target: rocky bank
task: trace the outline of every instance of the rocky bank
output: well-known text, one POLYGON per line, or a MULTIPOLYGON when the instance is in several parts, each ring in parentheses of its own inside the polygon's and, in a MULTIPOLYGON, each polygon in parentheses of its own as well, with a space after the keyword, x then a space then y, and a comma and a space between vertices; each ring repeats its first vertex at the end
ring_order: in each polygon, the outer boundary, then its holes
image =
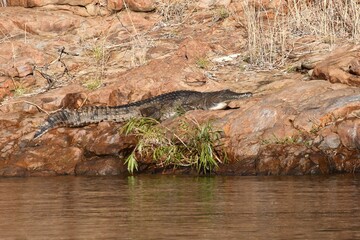
MULTIPOLYGON (((135 137, 118 134, 121 124, 105 122, 80 128, 59 128, 52 130, 36 141, 31 140, 35 131, 50 112, 63 108, 77 108, 88 105, 120 105, 163 93, 183 89, 206 91, 225 89, 241 92, 252 91, 255 95, 251 98, 230 103, 236 109, 213 111, 191 111, 182 117, 195 119, 200 122, 211 121, 215 128, 223 131, 222 139, 229 161, 215 170, 215 174, 248 175, 292 175, 360 172, 360 110, 359 67, 360 46, 352 44, 337 45, 332 51, 302 52, 292 52, 296 57, 289 61, 289 66, 298 71, 271 70, 267 71, 255 71, 248 67, 243 51, 247 37, 244 27, 241 4, 236 1, 201 1, 191 8, 180 4, 173 8, 166 8, 161 2, 128 0, 125 4, 121 1, 58 1, 54 0, 24 1, 10 1, 0 11, 0 176, 88 175, 115 175, 128 173, 123 160, 136 143, 135 137), (224 8, 231 14, 224 15, 224 8)), ((155 173, 173 173, 190 172, 183 169, 165 169, 145 161, 140 163, 140 172, 155 173)), ((269 3, 265 11, 271 12, 274 6, 269 3)))

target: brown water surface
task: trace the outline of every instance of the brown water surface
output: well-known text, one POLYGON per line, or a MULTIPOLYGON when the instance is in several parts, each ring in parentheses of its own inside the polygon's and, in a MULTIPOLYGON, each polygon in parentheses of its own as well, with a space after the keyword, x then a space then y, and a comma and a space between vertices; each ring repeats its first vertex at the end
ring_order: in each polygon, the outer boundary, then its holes
POLYGON ((360 239, 360 176, 346 176, 312 177, 197 177, 163 176, 107 177, 4 178, 0 179, 0 239, 188 239, 340 239, 360 239))

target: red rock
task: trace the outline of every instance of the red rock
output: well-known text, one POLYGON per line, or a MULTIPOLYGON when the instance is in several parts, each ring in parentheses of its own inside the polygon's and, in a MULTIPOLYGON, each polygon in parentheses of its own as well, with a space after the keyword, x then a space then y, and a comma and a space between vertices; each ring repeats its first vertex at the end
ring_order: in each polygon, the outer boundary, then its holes
POLYGON ((204 75, 198 72, 190 72, 192 73, 188 73, 185 77, 185 81, 184 82, 190 86, 200 86, 206 84, 206 80, 207 81, 204 75))
POLYGON ((116 89, 111 92, 109 96, 109 105, 112 106, 116 106, 126 104, 127 100, 126 99, 128 94, 125 94, 124 91, 119 90, 121 89, 116 89))
POLYGON ((129 8, 130 10, 138 12, 149 12, 154 10, 155 8, 155 4, 154 0, 125 0, 126 4, 129 8))
POLYGON ((85 6, 86 8, 87 13, 91 16, 104 16, 109 15, 110 12, 109 11, 106 7, 105 9, 105 5, 98 4, 97 2, 94 2, 85 6))
POLYGON ((94 134, 94 139, 86 143, 85 149, 88 151, 100 156, 103 155, 118 155, 120 151, 131 148, 135 142, 133 137, 121 136, 119 132, 119 127, 116 127, 116 124, 109 122, 102 122, 97 125, 96 130, 94 134))
POLYGON ((327 80, 333 83, 341 83, 353 86, 360 86, 360 76, 355 75, 351 73, 352 72, 357 72, 356 62, 359 55, 360 48, 357 46, 351 45, 349 46, 341 47, 330 53, 326 59, 316 65, 312 74, 312 78, 317 79, 322 79, 327 80), (349 71, 350 66, 350 72, 349 71))
POLYGON ((24 77, 33 73, 33 67, 31 65, 27 64, 23 65, 21 65, 16 67, 17 73, 18 71, 18 76, 20 77, 24 77))
POLYGON ((97 176, 114 175, 127 174, 126 166, 123 163, 119 158, 113 157, 103 157, 101 158, 96 158, 81 162, 77 164, 75 171, 76 175, 97 176))
POLYGON ((342 122, 338 125, 337 130, 338 133, 342 143, 346 148, 351 149, 360 149, 360 143, 359 145, 360 135, 360 119, 357 119, 353 120, 347 120, 342 122))
POLYGON ((20 85, 25 88, 30 88, 30 87, 35 85, 36 84, 36 80, 33 75, 28 75, 20 79, 20 85))
POLYGON ((264 148, 259 156, 259 160, 256 166, 258 174, 265 175, 301 175, 308 174, 314 171, 317 171, 317 166, 314 167, 311 160, 306 156, 306 150, 304 146, 294 145, 271 144, 264 148), (299 147, 302 154, 295 155, 291 152, 299 151, 299 147), (275 152, 279 153, 275 158, 275 152), (269 149, 276 149, 276 151, 272 151, 269 149))
POLYGON ((28 175, 26 168, 17 166, 7 166, 3 168, 0 168, 0 176, 5 177, 24 177, 28 175))
POLYGON ((24 103, 23 112, 31 114, 34 114, 38 112, 39 111, 37 107, 31 104, 26 103, 25 105, 24 103))
POLYGON ((206 58, 206 55, 209 54, 211 49, 209 45, 201 41, 189 38, 185 40, 181 43, 177 52, 177 54, 185 59, 189 62, 191 63, 195 63, 201 58, 206 58))
POLYGON ((18 73, 19 74, 17 70, 15 69, 17 68, 11 67, 10 67, 5 70, 7 70, 6 72, 7 76, 11 77, 12 78, 18 77, 18 73))
POLYGON ((109 100, 111 93, 115 90, 111 87, 107 88, 104 88, 98 89, 89 93, 88 96, 88 102, 94 104, 92 103, 96 103, 97 105, 101 104, 99 105, 109 104, 109 100))
POLYGON ((11 91, 13 91, 15 88, 14 84, 12 80, 6 77, 0 77, 0 101, 5 97, 9 95, 10 95, 11 91))
POLYGON ((21 167, 27 169, 29 175, 44 176, 53 175, 75 175, 75 167, 77 163, 81 161, 83 157, 82 152, 79 148, 74 147, 60 148, 56 146, 50 146, 42 145, 37 149, 41 149, 44 152, 38 151, 32 151, 34 150, 26 151, 26 156, 20 156, 16 154, 12 156, 14 162, 16 160, 16 165, 21 167))
POLYGON ((7 6, 18 6, 25 7, 29 6, 27 4, 27 0, 7 0, 6 3, 7 1, 7 6))
POLYGON ((231 1, 231 0, 201 0, 199 1, 198 2, 198 7, 203 8, 210 8, 216 6, 221 6, 228 7, 230 5, 231 1))
POLYGON ((10 30, 6 28, 5 29, 5 24, 0 23, 0 30, 4 36, 8 35, 10 32, 10 30))
POLYGON ((122 10, 122 9, 124 6, 123 0, 108 0, 107 3, 107 8, 111 11, 118 11, 122 10))
POLYGON ((360 59, 358 58, 354 58, 356 59, 351 60, 348 67, 349 69, 349 73, 360 76, 360 59))
MULTIPOLYGON (((5 42, 1 44, 0 57, 0 72, 4 73, 11 78, 20 77, 24 77, 33 74, 32 66, 37 64, 41 65, 45 62, 44 54, 38 50, 33 46, 30 46, 21 42, 17 42, 15 41, 11 43, 5 42)), ((1 22, 1 15, 0 20, 1 22)))
POLYGON ((356 172, 359 163, 358 156, 354 154, 353 154, 346 149, 338 149, 338 153, 334 153, 334 155, 332 158, 332 164, 335 171, 340 172, 352 172, 352 173, 356 172), (356 159, 355 161, 353 160, 356 159))
POLYGON ((340 137, 335 133, 330 133, 325 136, 323 141, 320 145, 319 148, 324 149, 335 149, 339 148, 340 144, 341 144, 340 137))
POLYGON ((83 0, 79 1, 69 0, 26 0, 28 1, 22 0, 7 0, 8 7, 9 6, 13 6, 32 7, 39 7, 47 5, 58 5, 56 4, 63 5, 83 6, 85 6, 93 1, 91 0, 83 0))
POLYGON ((46 99, 46 102, 43 103, 41 107, 45 110, 48 111, 54 111, 58 110, 63 106, 61 105, 62 101, 61 98, 53 98, 51 99, 46 99))
POLYGON ((66 94, 64 98, 62 99, 61 104, 62 107, 70 109, 77 109, 81 107, 82 106, 84 106, 86 99, 87 98, 85 93, 68 93, 70 94, 66 94))
POLYGON ((309 158, 315 165, 312 170, 311 173, 312 174, 316 174, 320 173, 324 174, 328 174, 331 172, 331 168, 330 163, 328 160, 328 156, 322 152, 312 152, 310 153, 309 154, 309 158))

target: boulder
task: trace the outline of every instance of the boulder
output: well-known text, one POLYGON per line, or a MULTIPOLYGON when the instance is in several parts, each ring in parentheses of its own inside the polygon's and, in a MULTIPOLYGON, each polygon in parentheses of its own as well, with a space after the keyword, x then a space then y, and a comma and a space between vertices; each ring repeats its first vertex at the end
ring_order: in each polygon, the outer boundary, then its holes
POLYGON ((113 11, 119 11, 123 9, 124 5, 123 0, 108 0, 107 2, 107 6, 108 10, 113 11))
POLYGON ((96 158, 81 162, 76 166, 75 171, 76 175, 97 176, 103 176, 122 175, 120 174, 126 175, 127 171, 126 167, 121 159, 114 157, 102 157, 100 158, 96 158))
POLYGON ((322 79, 327 80, 333 83, 341 83, 353 86, 360 86, 360 81, 358 61, 360 57, 360 47, 356 45, 349 45, 347 46, 343 46, 338 48, 329 54, 327 58, 315 65, 312 75, 312 79, 322 79))
POLYGON ((127 0, 125 1, 128 8, 133 11, 140 12, 149 12, 154 10, 155 8, 155 1, 153 0, 127 0))

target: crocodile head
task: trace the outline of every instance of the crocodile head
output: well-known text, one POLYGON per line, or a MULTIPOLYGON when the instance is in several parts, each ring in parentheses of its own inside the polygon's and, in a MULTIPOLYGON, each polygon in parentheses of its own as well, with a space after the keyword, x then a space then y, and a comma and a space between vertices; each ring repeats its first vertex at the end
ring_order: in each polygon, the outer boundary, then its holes
POLYGON ((223 90, 215 92, 209 93, 210 94, 206 100, 206 105, 209 110, 214 110, 225 109, 231 101, 243 98, 251 97, 253 94, 250 92, 239 93, 226 89, 227 90, 223 90))

